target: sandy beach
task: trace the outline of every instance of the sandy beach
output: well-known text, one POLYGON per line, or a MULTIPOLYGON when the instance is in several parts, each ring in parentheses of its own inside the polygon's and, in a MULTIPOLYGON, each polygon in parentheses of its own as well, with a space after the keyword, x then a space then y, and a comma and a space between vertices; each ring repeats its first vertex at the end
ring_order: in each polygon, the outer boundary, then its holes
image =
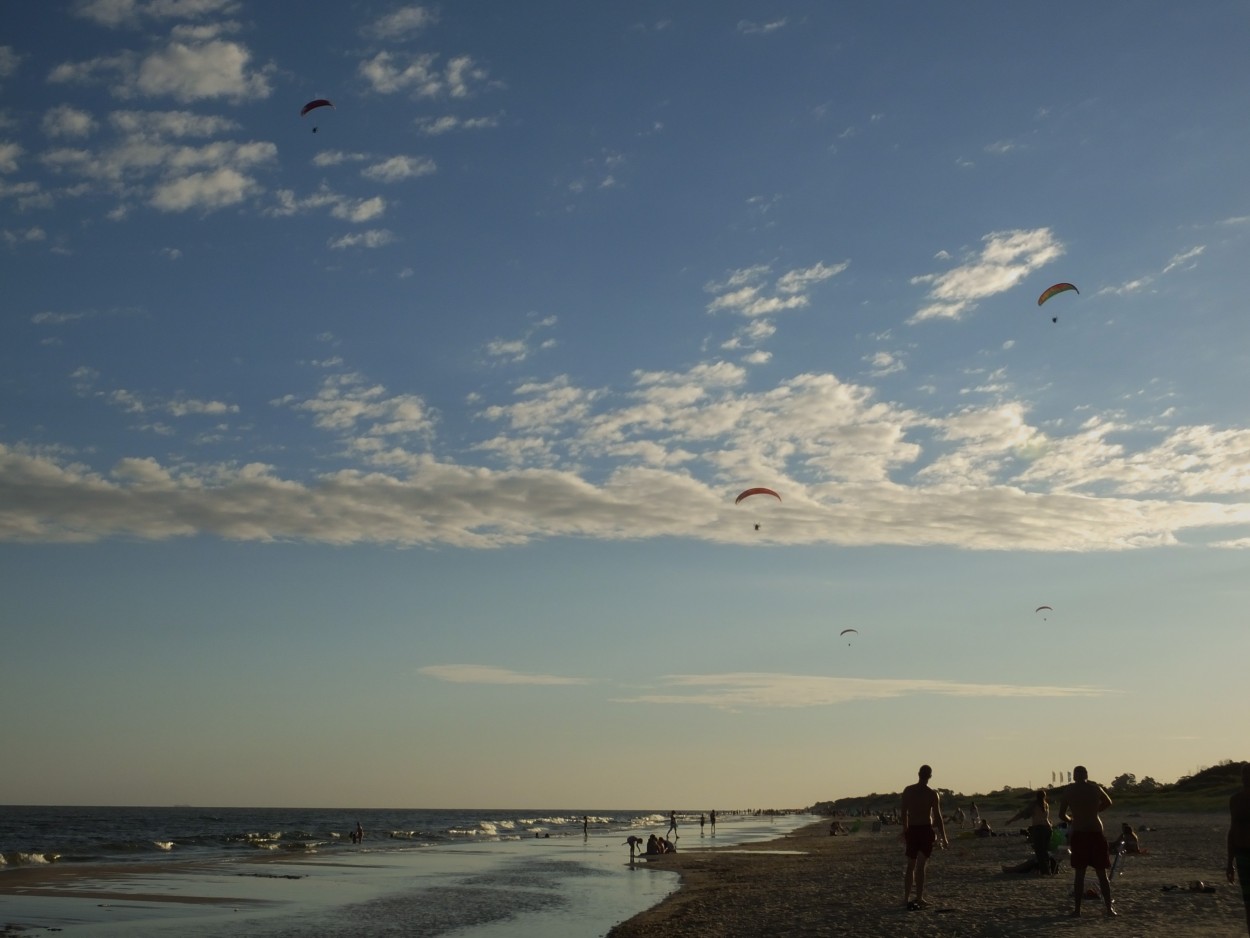
POLYGON ((1131 857, 1112 884, 1117 918, 1105 918, 1100 900, 1085 899, 1082 918, 1071 918, 1072 870, 1064 865, 1057 876, 1006 874, 1001 869, 1030 857, 1026 838, 1018 835, 976 839, 951 828, 952 846, 935 852, 928 868, 927 910, 907 912, 902 903, 904 856, 896 827, 873 833, 867 825, 851 836, 829 836, 828 821, 810 825, 779 839, 731 849, 676 853, 649 863, 680 874, 682 887, 661 903, 610 930, 608 938, 638 938, 660 934, 670 938, 767 935, 808 936, 854 935, 863 938, 958 936, 965 938, 1067 934, 1111 934, 1141 938, 1230 938, 1247 934, 1239 886, 1226 883, 1223 871, 1226 814, 1160 814, 1106 818, 1112 830, 1125 820, 1137 827, 1149 855, 1131 857), (1214 893, 1192 893, 1182 888, 1195 879, 1215 885, 1214 893))

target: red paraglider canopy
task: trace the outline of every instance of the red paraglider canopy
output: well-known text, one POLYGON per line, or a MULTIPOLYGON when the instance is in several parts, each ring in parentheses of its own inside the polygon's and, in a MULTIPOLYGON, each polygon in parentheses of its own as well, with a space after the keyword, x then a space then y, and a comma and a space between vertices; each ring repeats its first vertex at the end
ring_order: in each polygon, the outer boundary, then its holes
POLYGON ((334 108, 334 104, 328 99, 321 98, 310 101, 302 107, 300 114, 301 118, 309 112, 320 107, 329 107, 334 108))

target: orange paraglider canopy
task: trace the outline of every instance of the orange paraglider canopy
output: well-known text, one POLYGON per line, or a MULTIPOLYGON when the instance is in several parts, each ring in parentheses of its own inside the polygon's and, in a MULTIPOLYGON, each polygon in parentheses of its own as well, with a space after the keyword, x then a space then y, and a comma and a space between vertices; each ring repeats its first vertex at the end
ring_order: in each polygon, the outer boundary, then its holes
POLYGON ((741 503, 745 499, 752 496, 764 494, 773 496, 781 502, 781 497, 778 493, 771 489, 763 487, 753 487, 745 490, 738 495, 735 500, 735 504, 741 503))

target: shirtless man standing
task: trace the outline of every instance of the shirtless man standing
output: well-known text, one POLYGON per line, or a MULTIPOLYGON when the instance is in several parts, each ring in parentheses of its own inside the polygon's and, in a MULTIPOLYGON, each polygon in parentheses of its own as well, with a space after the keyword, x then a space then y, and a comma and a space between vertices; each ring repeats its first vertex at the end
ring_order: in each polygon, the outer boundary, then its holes
POLYGON ((1102 787, 1089 781, 1086 767, 1079 765, 1073 768, 1073 782, 1065 788, 1060 806, 1060 818, 1070 823, 1070 836, 1071 864, 1074 870, 1074 916, 1080 916, 1087 867, 1093 867, 1097 875, 1107 916, 1115 916, 1108 873, 1110 862, 1109 850, 1099 813, 1112 805, 1111 799, 1102 787))
POLYGON ((944 847, 949 844, 944 825, 938 793, 927 785, 933 771, 929 765, 921 765, 918 774, 919 780, 903 789, 901 804, 901 822, 904 827, 902 836, 905 844, 907 861, 904 883, 904 907, 913 910, 926 908, 927 904, 923 897, 926 864, 936 840, 944 847), (916 900, 909 901, 914 880, 916 900))

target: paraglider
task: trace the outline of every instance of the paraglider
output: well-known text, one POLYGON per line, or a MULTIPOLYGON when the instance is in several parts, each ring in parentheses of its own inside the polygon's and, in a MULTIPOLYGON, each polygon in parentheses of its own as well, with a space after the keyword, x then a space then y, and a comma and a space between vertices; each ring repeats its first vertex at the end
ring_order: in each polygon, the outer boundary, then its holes
MULTIPOLYGON (((763 487, 753 487, 743 491, 735 498, 735 505, 739 504, 749 497, 757 495, 771 495, 779 501, 781 501, 781 497, 778 493, 771 489, 763 487)), ((759 532, 761 525, 757 521, 754 525, 754 530, 759 532)))
MULTIPOLYGON (((858 630, 853 628, 848 628, 841 631, 840 636, 843 637, 847 636, 849 634, 853 634, 858 635, 858 630)), ((851 643, 848 639, 847 645, 850 647, 851 643)))
MULTIPOLYGON (((1053 611, 1052 607, 1048 605, 1043 605, 1036 608, 1035 610, 1035 614, 1039 612, 1046 611, 1053 611)), ((1047 618, 1044 615, 1043 620, 1047 622, 1047 618)))
MULTIPOLYGON (((303 106, 300 112, 300 116, 303 117, 315 109, 323 107, 329 107, 334 110, 334 104, 329 99, 319 98, 310 101, 303 106)), ((318 133, 318 127, 314 125, 311 132, 318 133)))
POLYGON ((745 490, 738 495, 735 500, 735 505, 740 503, 747 498, 756 495, 764 494, 771 495, 779 501, 781 501, 781 496, 776 492, 771 489, 763 487, 753 487, 745 490))
MULTIPOLYGON (((1048 300, 1057 294, 1069 291, 1075 291, 1079 296, 1079 290, 1073 283, 1061 282, 1051 286, 1042 292, 1037 301, 1037 305, 1040 307, 1048 300)), ((1052 323, 1057 323, 1058 316, 1052 316, 1052 323)))

